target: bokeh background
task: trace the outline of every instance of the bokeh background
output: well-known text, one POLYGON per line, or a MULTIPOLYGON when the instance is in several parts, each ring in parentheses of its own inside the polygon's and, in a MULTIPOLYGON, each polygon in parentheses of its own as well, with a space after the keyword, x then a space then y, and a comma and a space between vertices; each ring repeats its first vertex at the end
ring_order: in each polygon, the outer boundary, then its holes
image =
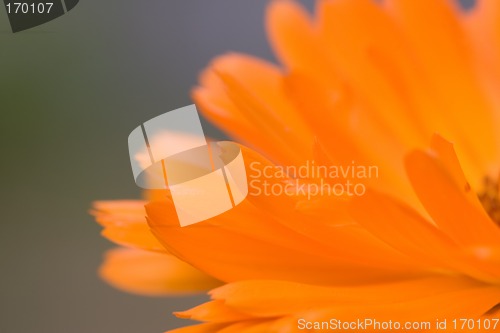
MULTIPOLYGON (((185 298, 147 298, 121 293, 99 280, 96 272, 105 250, 113 246, 99 236, 100 229, 88 214, 91 201, 100 199, 138 198, 140 193, 133 180, 128 160, 127 137, 130 131, 142 122, 165 112, 191 103, 189 93, 197 81, 198 74, 214 56, 230 51, 245 52, 275 61, 266 40, 263 19, 267 0, 134 0, 81 0, 79 5, 66 15, 45 25, 17 34, 11 33, 5 11, 0 6, 0 200, 0 333, 7 333, 118 333, 159 332, 186 324, 170 315, 172 311, 184 309, 199 304, 201 296, 185 298)), ((205 132, 217 138, 223 135, 204 122, 205 132)), ((304 4, 312 8, 313 0, 303 0, 304 4)), ((464 1, 469 7, 474 1, 464 1)))

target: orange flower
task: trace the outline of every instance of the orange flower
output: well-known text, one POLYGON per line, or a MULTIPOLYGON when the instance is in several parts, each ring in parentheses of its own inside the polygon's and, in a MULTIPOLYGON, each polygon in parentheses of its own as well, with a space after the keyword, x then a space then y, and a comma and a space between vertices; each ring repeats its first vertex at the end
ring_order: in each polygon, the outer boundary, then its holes
MULTIPOLYGON (((319 0, 314 19, 293 1, 273 1, 268 10, 268 32, 283 68, 246 55, 232 54, 217 58, 201 76, 201 85, 192 94, 206 117, 251 148, 242 147, 245 164, 264 180, 282 186, 294 179, 265 176, 265 171, 278 165, 299 166, 311 160, 323 165, 377 165, 381 176, 361 181, 369 189, 365 195, 353 198, 344 196, 266 195, 259 191, 228 212, 194 225, 180 228, 173 204, 166 191, 150 193, 146 209, 149 228, 142 219, 144 202, 97 203, 95 215, 105 228, 102 234, 118 244, 141 249, 113 251, 101 270, 103 277, 121 289, 150 294, 207 290, 220 281, 227 284, 211 291, 212 301, 176 315, 206 323, 180 329, 174 332, 293 332, 308 329, 322 331, 319 326, 372 318, 371 331, 390 321, 418 325, 414 331, 445 330, 435 321, 448 319, 447 329, 453 330, 453 318, 481 319, 473 329, 498 314, 500 299, 500 254, 499 205, 497 172, 500 165, 497 108, 500 104, 492 92, 500 84, 499 67, 490 54, 500 54, 496 16, 491 13, 494 1, 481 1, 476 10, 466 14, 445 0, 419 1, 387 0, 380 4, 370 0, 319 0), (144 262, 144 274, 128 275, 122 272, 144 262), (425 146, 432 136, 431 150, 408 150, 425 146)), ((298 185, 319 182, 313 177, 299 180, 298 185)))

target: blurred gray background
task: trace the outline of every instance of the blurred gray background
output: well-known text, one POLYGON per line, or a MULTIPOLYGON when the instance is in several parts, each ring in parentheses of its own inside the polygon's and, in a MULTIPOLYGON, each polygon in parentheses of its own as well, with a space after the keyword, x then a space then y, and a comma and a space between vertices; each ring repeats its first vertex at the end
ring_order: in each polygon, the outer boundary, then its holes
MULTIPOLYGON (((11 34, 4 9, 0 7, 0 181, 1 209, 0 218, 0 333, 118 333, 159 332, 188 323, 173 318, 171 311, 184 309, 200 303, 201 297, 163 299, 132 296, 115 290, 98 279, 96 272, 104 251, 113 246, 99 236, 100 229, 87 213, 91 202, 98 199, 136 198, 140 194, 133 181, 128 159, 127 140, 128 133, 139 124, 159 114, 191 103, 188 92, 196 84, 198 73, 215 56, 228 51, 239 51, 274 60, 264 34, 263 19, 266 0, 135 0, 81 0, 79 5, 66 15, 47 24, 21 33, 11 34)), ((206 132, 214 137, 221 134, 205 123, 206 132)), ((303 0, 311 8, 313 0, 303 0)))

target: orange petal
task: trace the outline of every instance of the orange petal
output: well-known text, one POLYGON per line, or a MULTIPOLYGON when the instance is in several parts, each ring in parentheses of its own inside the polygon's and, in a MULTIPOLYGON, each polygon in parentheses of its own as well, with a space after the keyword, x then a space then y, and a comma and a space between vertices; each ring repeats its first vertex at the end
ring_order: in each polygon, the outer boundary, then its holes
POLYGON ((121 290, 135 294, 150 296, 182 295, 203 292, 220 284, 221 283, 202 273, 171 255, 139 250, 123 248, 117 248, 107 252, 99 273, 104 280, 113 286, 121 290))
POLYGON ((428 86, 434 93, 434 102, 442 109, 437 112, 426 112, 424 108, 422 114, 426 123, 432 126, 434 130, 457 143, 460 148, 458 154, 463 164, 466 173, 475 178, 482 176, 481 172, 487 170, 491 163, 498 160, 498 148, 494 132, 495 128, 492 106, 486 98, 473 64, 471 46, 468 42, 466 34, 460 22, 457 8, 452 6, 452 1, 438 0, 408 1, 389 0, 386 7, 388 11, 392 15, 408 42, 416 60, 416 64, 420 69, 420 76, 426 79, 428 86))
POLYGON ((329 157, 338 163, 350 163, 354 159, 359 163, 365 162, 366 156, 361 156, 355 140, 350 136, 349 127, 349 112, 352 107, 348 100, 348 93, 344 90, 340 84, 333 84, 327 85, 322 83, 308 75, 295 71, 287 75, 284 79, 284 86, 287 91, 290 98, 297 106, 300 110, 309 110, 303 115, 310 127, 314 129, 314 134, 328 151, 329 157))
POLYGON ((497 277, 480 269, 477 263, 468 260, 457 243, 445 233, 425 220, 409 207, 385 195, 371 191, 364 196, 353 199, 351 213, 360 224, 388 244, 406 254, 413 260, 428 264, 430 268, 458 271, 484 281, 497 281, 497 277))
POLYGON ((134 227, 123 228, 121 227, 109 227, 104 229, 101 233, 102 236, 115 243, 122 246, 135 248, 152 251, 163 252, 167 252, 166 250, 151 232, 149 228, 139 227, 134 228, 134 227))
MULTIPOLYGON (((500 89, 500 64, 498 60, 500 56, 500 20, 498 19, 500 15, 500 3, 497 1, 483 0, 477 0, 475 7, 464 14, 462 22, 468 33, 473 46, 477 71, 491 100, 494 104, 494 110, 500 109, 500 96, 498 92, 500 89)), ((497 146, 500 141, 500 116, 497 111, 492 114, 496 117, 492 124, 496 138, 497 146)), ((498 166, 498 155, 496 160, 492 160, 492 167, 498 166)), ((497 176, 498 170, 488 170, 497 176)))
POLYGON ((490 245, 498 244, 500 240, 500 230, 484 211, 470 197, 471 187, 465 182, 463 177, 458 178, 459 184, 457 180, 457 174, 461 167, 456 165, 457 161, 444 158, 444 165, 438 157, 419 151, 414 151, 406 158, 406 166, 409 178, 417 195, 424 206, 439 227, 457 242, 465 246, 490 245))
MULTIPOLYGON (((420 109, 423 97, 419 93, 423 86, 418 77, 401 35, 396 26, 377 4, 369 0, 340 0, 336 1, 319 1, 319 22, 322 40, 329 57, 341 76, 356 94, 355 98, 363 104, 358 114, 359 122, 377 132, 377 140, 386 139, 389 144, 383 147, 390 147, 400 143, 404 145, 416 145, 425 138, 424 125, 419 118, 417 111, 420 109)), ((374 144, 373 149, 381 149, 374 144)))
POLYGON ((316 308, 320 309, 326 307, 348 307, 377 306, 404 303, 438 295, 443 295, 463 290, 478 288, 482 284, 466 278, 450 277, 434 277, 407 281, 352 287, 324 287, 294 283, 285 281, 242 281, 229 284, 216 289, 210 292, 212 299, 224 301, 225 305, 238 311, 260 317, 276 317, 316 308))
POLYGON ((280 60, 293 72, 304 72, 327 83, 335 80, 335 73, 326 56, 325 50, 321 44, 319 33, 307 11, 297 2, 289 0, 275 0, 267 7, 267 17, 266 21, 267 29, 271 43, 280 60))
POLYGON ((475 190, 469 183, 462 169, 454 148, 454 145, 450 142, 444 139, 442 136, 435 134, 432 138, 430 147, 434 156, 441 164, 446 171, 451 177, 459 189, 466 189, 465 194, 470 203, 479 209, 483 209, 475 190))
POLYGON ((371 264, 375 267, 383 268, 391 272, 395 278, 404 272, 409 275, 415 274, 419 275, 424 273, 426 267, 415 261, 409 261, 407 256, 395 250, 356 223, 348 213, 349 202, 326 196, 314 200, 302 201, 297 204, 297 208, 289 213, 290 217, 281 222, 294 230, 313 239, 319 243, 325 244, 332 255, 349 258, 361 265, 371 264), (293 219, 292 214, 299 218, 293 219))
POLYGON ((99 201, 94 203, 92 213, 95 217, 97 222, 101 224, 104 228, 102 235, 111 241, 120 245, 154 251, 166 252, 166 250, 159 242, 151 232, 146 220, 144 206, 147 202, 138 200, 118 200, 114 201, 99 201))
POLYGON ((302 117, 289 102, 283 90, 282 84, 283 74, 273 65, 264 61, 248 56, 236 54, 229 54, 215 59, 210 66, 202 75, 201 81, 202 87, 195 90, 193 96, 201 110, 208 119, 217 122, 219 126, 230 134, 245 142, 253 144, 258 150, 283 163, 290 163, 304 160, 311 154, 312 138, 310 130, 304 124, 302 117))
POLYGON ((368 191, 364 196, 355 198, 351 204, 351 213, 359 224, 379 238, 414 259, 422 260, 430 264, 438 264, 436 254, 448 253, 456 250, 457 248, 453 241, 435 227, 431 225, 409 207, 399 203, 387 196, 373 191, 368 191))
POLYGON ((498 1, 484 0, 477 0, 475 6, 469 11, 462 15, 463 23, 468 31, 474 44, 476 53, 479 57, 480 65, 480 69, 486 71, 481 74, 493 74, 492 77, 498 86, 500 79, 500 66, 497 60, 500 53, 500 22, 498 19, 500 12, 500 4, 498 1))
POLYGON ((209 322, 225 322, 240 321, 254 318, 253 317, 239 312, 226 306, 223 301, 216 300, 209 302, 203 304, 186 311, 174 313, 177 317, 187 319, 209 322))
POLYGON ((112 225, 116 226, 125 225, 132 223, 138 223, 138 220, 144 219, 145 215, 144 205, 148 202, 140 200, 111 200, 109 201, 97 201, 93 203, 93 210, 90 212, 96 217, 96 221, 104 227, 112 225))

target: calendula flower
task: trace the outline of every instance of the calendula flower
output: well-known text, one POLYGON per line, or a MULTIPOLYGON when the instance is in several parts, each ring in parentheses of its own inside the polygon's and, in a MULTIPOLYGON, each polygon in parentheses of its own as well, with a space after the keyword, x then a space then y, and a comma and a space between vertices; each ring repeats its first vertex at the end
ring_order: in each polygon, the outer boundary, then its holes
MULTIPOLYGON (((500 302, 500 248, 498 174, 500 168, 496 88, 500 84, 499 67, 492 55, 499 53, 496 1, 480 1, 472 12, 462 12, 452 1, 358 0, 318 0, 314 18, 293 1, 272 1, 268 11, 267 23, 270 38, 282 65, 277 66, 246 55, 232 54, 217 58, 202 75, 193 97, 206 117, 250 148, 241 147, 254 191, 241 204, 223 214, 188 227, 180 227, 173 202, 166 191, 150 192, 146 205, 147 225, 142 218, 144 202, 98 202, 95 214, 104 227, 104 235, 119 244, 137 249, 112 251, 102 269, 104 278, 122 289, 149 294, 202 291, 224 282, 223 286, 210 290, 211 301, 176 315, 203 322, 174 332, 288 332, 333 330, 393 330, 438 331, 463 329, 461 318, 473 320, 471 331, 493 326, 500 302), (361 194, 311 195, 312 185, 322 183, 324 176, 295 177, 269 172, 279 166, 299 167, 311 161, 327 166, 378 166, 377 176, 357 179, 366 191, 361 194), (144 252, 146 269, 135 275, 124 273, 131 267, 127 262, 142 264, 138 251, 156 251, 154 259, 144 252), (291 188, 268 196, 265 188, 291 188), (430 149, 422 150, 431 139, 430 149)), ((345 173, 341 180, 355 180, 360 174, 345 173)), ((341 181, 327 179, 329 187, 341 181)))

